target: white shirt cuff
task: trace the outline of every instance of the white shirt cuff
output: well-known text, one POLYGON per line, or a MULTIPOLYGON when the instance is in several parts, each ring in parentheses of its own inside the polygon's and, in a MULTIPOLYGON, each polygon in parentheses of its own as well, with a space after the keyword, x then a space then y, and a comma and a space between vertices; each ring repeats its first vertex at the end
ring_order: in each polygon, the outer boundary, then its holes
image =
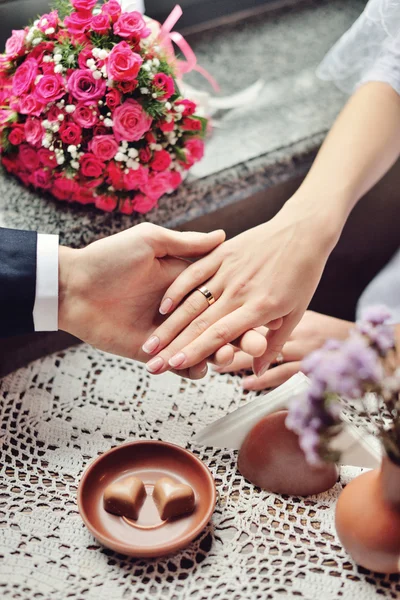
POLYGON ((59 235, 38 234, 37 239, 37 258, 36 289, 35 302, 33 312, 33 318, 35 331, 58 331, 58 276, 58 259, 59 235))

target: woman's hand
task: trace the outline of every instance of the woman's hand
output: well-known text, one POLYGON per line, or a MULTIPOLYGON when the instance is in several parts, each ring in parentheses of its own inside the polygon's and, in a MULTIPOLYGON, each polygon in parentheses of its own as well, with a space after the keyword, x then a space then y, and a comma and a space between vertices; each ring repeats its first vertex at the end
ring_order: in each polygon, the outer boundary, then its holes
POLYGON ((341 229, 319 221, 319 212, 311 202, 304 205, 291 199, 282 209, 275 218, 265 224, 245 232, 218 247, 206 257, 191 265, 169 288, 163 298, 160 309, 161 314, 174 313, 152 334, 152 351, 144 344, 145 351, 156 356, 148 362, 147 367, 151 373, 161 373, 170 368, 185 369, 203 360, 224 345, 234 341, 249 330, 267 324, 269 329, 267 336, 268 349, 254 361, 254 369, 257 375, 264 373, 277 355, 303 315, 318 284, 327 259, 339 236, 341 229), (196 288, 203 285, 212 293, 216 301, 211 307, 207 300, 196 288))
MULTIPOLYGON (((330 338, 343 340, 347 338, 354 323, 335 318, 311 311, 307 311, 295 329, 282 349, 279 362, 260 377, 252 376, 243 378, 242 385, 247 390, 261 390, 279 386, 301 369, 301 362, 311 352, 319 348, 330 338)), ((252 367, 252 356, 238 349, 230 366, 215 368, 220 373, 248 370, 252 367)), ((261 328, 260 332, 266 334, 266 328, 261 328)))

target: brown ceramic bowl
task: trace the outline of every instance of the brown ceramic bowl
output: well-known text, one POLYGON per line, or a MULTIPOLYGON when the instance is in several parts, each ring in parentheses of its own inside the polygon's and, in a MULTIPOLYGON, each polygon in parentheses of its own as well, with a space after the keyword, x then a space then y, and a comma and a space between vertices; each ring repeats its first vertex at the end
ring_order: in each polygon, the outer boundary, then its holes
POLYGON ((158 557, 175 552, 187 546, 204 528, 210 519, 216 505, 216 492, 215 483, 209 470, 194 454, 174 444, 157 441, 134 441, 114 448, 106 452, 91 463, 82 476, 78 490, 78 505, 81 516, 88 529, 104 546, 126 555, 137 557, 158 557), (105 488, 110 484, 128 476, 137 476, 144 482, 148 495, 141 509, 138 520, 134 521, 108 513, 103 506, 103 496, 105 488), (152 490, 156 481, 165 476, 172 478, 178 483, 188 484, 194 489, 196 504, 194 513, 171 520, 162 521, 152 498, 152 490))

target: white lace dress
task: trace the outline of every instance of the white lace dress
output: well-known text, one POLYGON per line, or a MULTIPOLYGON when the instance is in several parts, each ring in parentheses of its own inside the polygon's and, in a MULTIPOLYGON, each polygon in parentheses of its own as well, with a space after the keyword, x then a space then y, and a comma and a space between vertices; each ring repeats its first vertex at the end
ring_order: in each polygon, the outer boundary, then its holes
MULTIPOLYGON (((352 93, 361 85, 370 81, 379 81, 389 83, 400 95, 400 0, 370 0, 363 12, 354 24, 340 39, 329 52, 318 69, 317 74, 321 79, 333 81, 343 92, 352 93)), ((360 298, 357 309, 357 317, 366 306, 373 304, 384 303, 390 307, 395 322, 400 322, 400 250, 388 264, 368 286, 360 298)))

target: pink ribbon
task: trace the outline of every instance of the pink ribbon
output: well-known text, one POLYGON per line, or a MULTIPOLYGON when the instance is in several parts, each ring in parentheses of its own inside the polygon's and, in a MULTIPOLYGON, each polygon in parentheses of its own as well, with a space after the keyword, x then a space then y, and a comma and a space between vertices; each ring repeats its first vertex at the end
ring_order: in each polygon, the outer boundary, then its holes
POLYGON ((176 5, 161 27, 158 38, 161 44, 170 42, 174 42, 181 51, 186 60, 177 60, 177 65, 180 76, 193 70, 194 70, 200 73, 211 85, 218 93, 220 90, 219 86, 211 74, 202 67, 198 65, 196 55, 188 43, 180 33, 173 31, 171 31, 183 13, 182 8, 178 5, 176 5))

